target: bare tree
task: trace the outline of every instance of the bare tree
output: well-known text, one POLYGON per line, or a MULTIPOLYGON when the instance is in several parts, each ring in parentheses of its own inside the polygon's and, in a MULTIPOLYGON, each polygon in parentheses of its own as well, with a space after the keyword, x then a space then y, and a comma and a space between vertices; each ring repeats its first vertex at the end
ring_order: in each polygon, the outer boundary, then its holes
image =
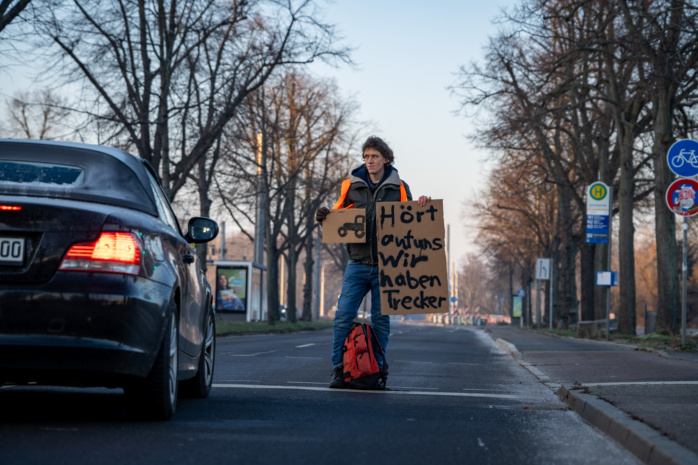
MULTIPOLYGON (((230 143, 225 145, 231 152, 224 160, 224 168, 217 177, 218 186, 238 186, 235 190, 221 189, 220 194, 229 212, 238 225, 249 237, 254 237, 248 225, 254 225, 257 194, 261 183, 265 195, 266 255, 270 322, 278 318, 278 258, 283 253, 289 266, 287 303, 289 307, 289 319, 295 321, 296 295, 296 269, 301 250, 305 249, 306 265, 306 286, 312 286, 313 248, 313 232, 318 227, 314 220, 314 212, 329 193, 336 189, 342 176, 346 173, 346 155, 352 140, 355 103, 341 99, 333 83, 314 79, 295 70, 269 82, 262 91, 252 96, 238 116, 238 133, 230 136, 230 143)), ((309 318, 310 302, 304 302, 304 318, 309 318)), ((313 288, 305 288, 304 295, 311 293, 313 288)))
MULTIPOLYGON (((674 324, 678 307, 676 254, 673 216, 661 205, 670 178, 664 158, 672 133, 672 121, 678 121, 683 131, 695 126, 690 110, 695 101, 697 43, 689 37, 695 37, 696 5, 691 1, 612 2, 571 0, 542 1, 526 1, 507 19, 511 29, 491 41, 484 67, 473 65, 460 71, 462 79, 455 88, 465 107, 484 106, 491 116, 478 139, 481 144, 504 154, 499 161, 501 168, 511 170, 523 163, 541 163, 540 179, 556 183, 559 243, 552 248, 559 251, 563 274, 574 268, 576 254, 581 251, 582 319, 605 317, 604 292, 593 287, 593 270, 606 268, 607 246, 585 244, 584 238, 584 187, 599 179, 612 186, 618 194, 616 211, 620 212, 621 284, 620 331, 635 333, 634 209, 636 205, 654 192, 657 220, 659 282, 664 289, 659 295, 665 309, 672 308, 674 324), (656 181, 650 187, 640 174, 652 175, 656 181), (654 141, 647 145, 650 128, 654 133, 654 141)), ((570 274, 560 282, 560 306, 572 306, 574 274, 570 274)))
POLYGON ((91 121, 100 121, 101 141, 134 150, 158 169, 168 196, 174 198, 202 158, 206 158, 248 95, 261 87, 277 68, 290 64, 297 65, 319 60, 347 60, 348 49, 335 46, 336 37, 332 26, 319 21, 315 3, 310 0, 289 1, 255 0, 220 2, 213 0, 185 0, 177 2, 150 0, 112 0, 104 2, 91 2, 80 0, 51 0, 53 17, 49 20, 36 17, 36 31, 43 42, 48 37, 59 51, 56 69, 63 69, 66 81, 82 80, 85 85, 84 101, 80 109, 91 121))
POLYGON ((679 285, 677 260, 678 252, 675 236, 676 231, 674 214, 663 207, 666 190, 674 177, 665 161, 666 153, 675 140, 674 117, 681 106, 695 102, 695 94, 698 83, 695 72, 698 62, 698 44, 695 39, 698 29, 698 9, 693 1, 675 0, 644 2, 621 0, 620 4, 623 11, 624 23, 628 30, 628 44, 647 61, 649 69, 644 82, 648 87, 652 111, 654 140, 652 151, 655 184, 654 188, 658 291, 658 329, 677 334, 680 327, 679 285))
MULTIPOLYGON (((8 104, 9 113, 8 128, 10 134, 29 139, 50 139, 55 135, 57 128, 62 126, 68 114, 63 99, 57 96, 49 89, 45 89, 31 93, 20 92, 15 95, 8 104)), ((62 130, 66 131, 65 125, 62 130)))
POLYGON ((21 12, 28 6, 31 0, 0 0, 0 32, 2 32, 8 24, 18 17, 21 12))

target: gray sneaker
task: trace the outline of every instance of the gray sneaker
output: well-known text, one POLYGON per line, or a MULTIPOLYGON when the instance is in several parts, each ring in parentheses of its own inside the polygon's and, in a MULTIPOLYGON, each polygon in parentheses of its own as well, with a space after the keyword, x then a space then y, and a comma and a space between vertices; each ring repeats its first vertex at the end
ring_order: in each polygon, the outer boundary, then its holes
POLYGON ((332 377, 329 387, 330 388, 342 389, 345 388, 345 384, 343 374, 343 366, 334 368, 331 375, 332 377))

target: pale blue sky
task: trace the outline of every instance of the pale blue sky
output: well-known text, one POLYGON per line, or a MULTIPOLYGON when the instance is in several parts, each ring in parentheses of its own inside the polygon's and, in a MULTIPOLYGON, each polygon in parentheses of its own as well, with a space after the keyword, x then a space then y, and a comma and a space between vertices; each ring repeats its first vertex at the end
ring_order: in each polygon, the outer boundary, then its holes
MULTIPOLYGON (((313 73, 335 78, 343 95, 353 95, 361 106, 360 119, 372 122, 371 131, 387 140, 396 154, 396 167, 410 186, 414 196, 427 195, 444 200, 445 220, 451 230, 451 256, 456 260, 475 250, 465 225, 474 224, 475 218, 463 218, 463 204, 472 201, 486 179, 482 161, 487 158, 487 153, 476 150, 464 136, 474 130, 471 120, 455 115, 459 103, 446 88, 454 83, 460 66, 483 57, 483 48, 499 27, 491 21, 499 15, 503 7, 509 8, 517 2, 513 0, 492 0, 476 2, 468 0, 433 0, 429 1, 403 0, 339 0, 327 3, 317 0, 324 8, 326 21, 336 24, 346 43, 356 49, 353 56, 357 69, 343 67, 336 69, 313 64, 313 73)), ((19 66, 0 75, 0 98, 3 102, 17 90, 25 90, 29 82, 19 66)), ((357 148, 357 165, 361 158, 357 148)))
POLYGON ((361 106, 360 119, 373 121, 373 132, 385 138, 395 152, 397 169, 410 186, 414 196, 427 195, 444 200, 445 220, 451 230, 451 256, 458 261, 467 253, 475 250, 464 223, 474 224, 475 218, 463 218, 463 204, 471 201, 487 179, 482 162, 488 155, 475 149, 465 136, 474 130, 471 120, 453 114, 459 104, 446 87, 455 83, 459 67, 484 57, 483 48, 500 27, 491 21, 500 14, 502 7, 511 8, 514 0, 464 1, 337 0, 326 8, 326 20, 336 24, 349 45, 357 48, 352 57, 359 67, 355 70, 346 67, 336 70, 317 65, 314 72, 334 77, 343 93, 354 96, 361 106))

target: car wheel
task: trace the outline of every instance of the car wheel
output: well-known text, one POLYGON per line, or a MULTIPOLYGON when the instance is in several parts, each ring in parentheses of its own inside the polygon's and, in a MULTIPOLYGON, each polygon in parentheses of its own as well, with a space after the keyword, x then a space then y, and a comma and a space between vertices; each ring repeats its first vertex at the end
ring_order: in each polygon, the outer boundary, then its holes
POLYGON ((201 398, 206 398, 210 393, 213 382, 213 378, 215 359, 216 342, 215 331, 215 318, 212 310, 209 307, 204 339, 202 345, 201 354, 199 358, 198 369, 196 375, 192 378, 182 382, 182 391, 190 397, 201 398))
POLYGON ((162 342, 157 356, 149 374, 145 379, 136 382, 125 389, 129 413, 134 416, 158 420, 168 420, 175 414, 178 392, 177 376, 178 370, 178 321, 176 304, 173 303, 168 313, 165 335, 162 342))

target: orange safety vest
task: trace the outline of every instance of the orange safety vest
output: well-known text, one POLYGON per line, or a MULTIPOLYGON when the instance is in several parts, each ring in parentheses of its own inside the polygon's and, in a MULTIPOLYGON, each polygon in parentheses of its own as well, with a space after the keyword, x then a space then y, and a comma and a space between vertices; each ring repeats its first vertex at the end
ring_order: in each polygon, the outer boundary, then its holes
MULTIPOLYGON (((342 205, 346 197, 351 185, 351 178, 343 181, 341 186, 340 197, 332 209, 345 209, 354 208, 354 203, 344 208, 342 205)), ((404 202, 408 201, 406 190, 402 182, 401 181, 400 188, 400 201, 404 202)))

